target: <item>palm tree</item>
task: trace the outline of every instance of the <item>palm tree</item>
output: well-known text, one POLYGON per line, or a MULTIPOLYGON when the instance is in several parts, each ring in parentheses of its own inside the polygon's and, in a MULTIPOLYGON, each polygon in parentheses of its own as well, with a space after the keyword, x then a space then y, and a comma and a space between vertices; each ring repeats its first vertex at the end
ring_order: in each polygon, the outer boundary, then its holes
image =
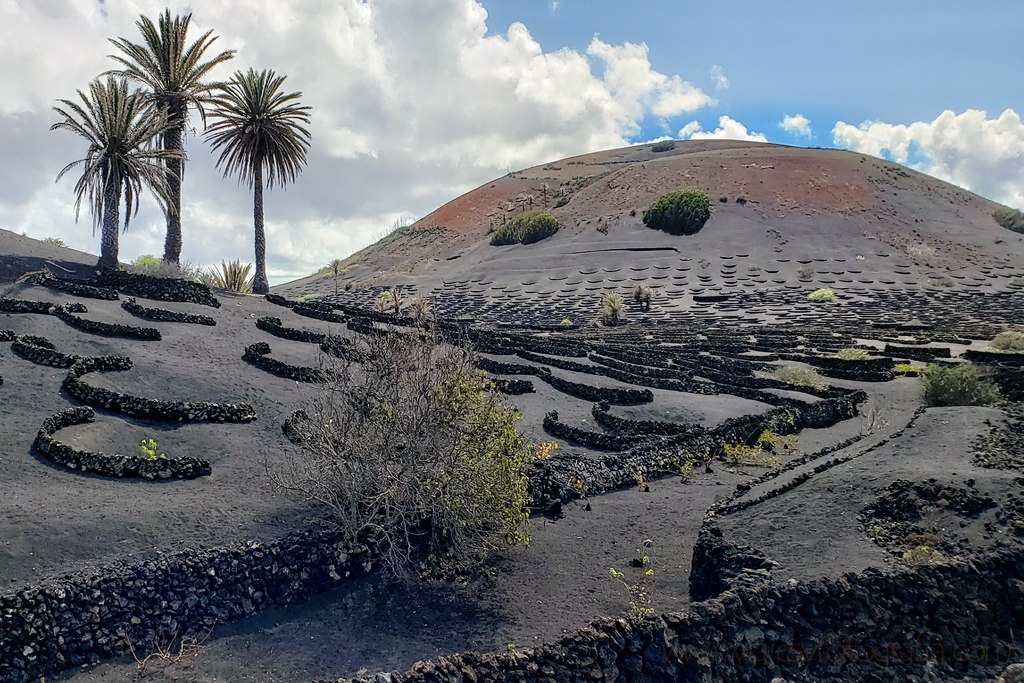
POLYGON ((253 293, 266 294, 269 290, 266 272, 266 242, 264 228, 263 192, 265 179, 268 187, 294 182, 304 165, 311 138, 308 129, 310 107, 298 104, 301 92, 285 93, 280 89, 286 77, 276 75, 273 70, 236 72, 231 81, 223 86, 216 97, 210 114, 215 120, 206 131, 206 137, 220 153, 216 163, 226 177, 233 173, 254 191, 255 271, 253 293))
POLYGON ((83 200, 87 201, 93 217, 94 228, 101 227, 100 267, 116 267, 118 262, 119 205, 123 196, 125 211, 123 229, 127 230, 131 217, 138 212, 139 200, 143 185, 150 188, 166 212, 172 210, 169 204, 170 196, 164 164, 168 160, 181 158, 181 151, 160 149, 150 143, 164 133, 170 125, 165 116, 148 106, 145 95, 140 90, 130 91, 127 79, 108 76, 105 81, 97 79, 90 84, 88 95, 78 90, 80 103, 61 99, 53 109, 64 119, 52 125, 50 130, 63 129, 75 133, 89 142, 86 156, 67 165, 57 176, 58 181, 73 168, 82 166, 82 173, 74 188, 76 193, 75 214, 77 222, 83 200))
MULTIPOLYGON (((143 38, 141 45, 122 38, 110 40, 124 55, 109 55, 125 68, 107 73, 128 78, 150 88, 149 101, 166 115, 171 125, 164 133, 162 141, 165 149, 182 150, 190 106, 197 110, 205 123, 204 105, 209 103, 212 91, 218 84, 203 81, 214 67, 232 58, 235 50, 224 51, 208 61, 202 61, 205 52, 218 38, 208 31, 190 45, 186 44, 191 15, 173 17, 167 9, 155 24, 142 14, 136 24, 143 38)), ((182 245, 181 212, 181 189, 184 156, 169 159, 167 163, 168 184, 171 210, 166 212, 166 232, 163 259, 165 263, 179 264, 182 245)))

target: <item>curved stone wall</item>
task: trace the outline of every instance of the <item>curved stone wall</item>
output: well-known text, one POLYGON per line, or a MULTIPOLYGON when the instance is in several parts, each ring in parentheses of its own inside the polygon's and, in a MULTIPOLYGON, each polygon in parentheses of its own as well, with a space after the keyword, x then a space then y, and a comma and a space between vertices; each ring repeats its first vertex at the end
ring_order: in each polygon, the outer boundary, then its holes
POLYGON ((122 308, 133 315, 145 319, 154 321, 182 323, 215 326, 216 322, 211 316, 187 313, 158 308, 144 307, 138 304, 134 297, 127 297, 122 303, 122 308))
POLYGON ((269 543, 246 542, 213 549, 190 549, 136 564, 117 565, 86 573, 72 574, 31 587, 0 594, 0 681, 34 681, 55 672, 127 653, 127 641, 146 651, 173 638, 204 633, 217 624, 249 616, 264 609, 298 603, 372 569, 366 548, 344 548, 338 536, 328 532, 306 531, 269 543))
POLYGON ((85 473, 117 478, 140 478, 145 480, 190 479, 211 474, 211 466, 207 461, 192 457, 164 458, 149 459, 138 456, 113 455, 76 449, 53 438, 53 434, 68 426, 92 422, 95 418, 94 411, 88 407, 73 407, 52 415, 43 422, 34 442, 35 448, 41 453, 62 466, 85 473))
POLYGON ((271 349, 267 342, 258 342, 246 347, 242 358, 251 364, 277 376, 306 383, 322 383, 328 381, 328 374, 324 371, 315 368, 291 365, 269 357, 271 349))
POLYGON ((137 327, 133 326, 90 320, 76 316, 62 306, 55 306, 52 313, 70 326, 80 330, 98 335, 150 341, 157 341, 162 338, 160 332, 154 328, 137 327))
POLYGON ((282 326, 282 322, 279 318, 268 316, 257 318, 256 324, 257 328, 283 339, 308 343, 323 343, 327 338, 326 334, 296 329, 282 326))
POLYGON ((240 403, 217 403, 205 401, 168 401, 137 397, 131 395, 91 386, 80 378, 89 372, 129 370, 133 365, 129 358, 101 357, 80 359, 70 367, 62 386, 64 392, 87 405, 117 412, 134 417, 146 418, 172 422, 220 422, 243 423, 257 418, 252 405, 240 403))

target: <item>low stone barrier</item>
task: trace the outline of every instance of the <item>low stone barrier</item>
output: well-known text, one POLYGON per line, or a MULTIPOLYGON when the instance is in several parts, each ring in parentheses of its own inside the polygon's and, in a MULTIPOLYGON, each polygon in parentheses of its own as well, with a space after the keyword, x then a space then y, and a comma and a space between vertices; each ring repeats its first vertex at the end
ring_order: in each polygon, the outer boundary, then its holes
POLYGON ((80 330, 98 335, 152 341, 156 341, 162 338, 160 332, 154 328, 137 327, 133 326, 90 320, 74 315, 62 306, 56 306, 53 313, 68 325, 80 330))
POLYGON ((242 358, 251 364, 277 376, 306 383, 322 383, 328 380, 328 373, 319 369, 308 367, 291 365, 269 357, 271 349, 267 342, 258 342, 246 347, 242 358))
POLYGON ((543 428, 551 436, 594 449, 610 451, 620 451, 628 449, 635 445, 639 439, 629 436, 622 436, 611 433, 582 429, 559 421, 557 411, 550 411, 545 416, 543 422, 543 428))
POLYGON ((281 319, 270 316, 265 316, 257 319, 256 324, 257 328, 283 339, 308 343, 323 343, 327 338, 326 334, 286 327, 282 325, 281 319))
POLYGON ((97 572, 78 573, 0 595, 0 681, 29 682, 62 670, 128 653, 129 641, 139 651, 151 651, 158 644, 166 645, 172 638, 207 633, 214 625, 249 616, 267 608, 296 604, 371 570, 370 553, 364 548, 346 548, 335 533, 306 530, 269 543, 246 542, 212 549, 189 549, 140 563, 112 565, 97 572))
POLYGON ((940 566, 890 571, 873 569, 832 579, 727 591, 680 611, 649 618, 601 618, 553 643, 496 654, 461 653, 419 663, 406 672, 341 679, 339 683, 473 683, 479 681, 519 681, 523 683, 663 681, 703 683, 710 681, 769 681, 776 677, 791 681, 914 680, 961 678, 965 673, 985 673, 1014 661, 1013 638, 1024 624, 1023 548, 1005 549, 940 566))
POLYGON ((82 297, 104 300, 115 300, 119 298, 117 291, 111 288, 77 280, 59 278, 46 271, 40 271, 23 280, 28 283, 49 288, 82 297))
POLYGON ((55 346, 47 339, 39 336, 29 335, 23 335, 14 339, 12 345, 12 351, 33 363, 40 365, 58 368, 69 368, 76 362, 83 358, 72 354, 64 354, 56 350, 55 346))
POLYGON ((140 478, 146 480, 191 479, 211 474, 211 466, 207 461, 194 457, 160 458, 151 459, 138 456, 113 455, 76 449, 53 438, 53 434, 68 426, 92 422, 95 418, 94 411, 88 407, 73 407, 52 415, 44 421, 35 439, 34 446, 41 453, 55 462, 67 468, 102 476, 120 478, 140 478))
POLYGON ((218 308, 222 305, 211 292, 209 287, 201 283, 175 278, 160 277, 132 272, 120 269, 103 269, 95 277, 88 281, 90 285, 115 289, 126 294, 152 300, 192 303, 218 308))
POLYGON ((205 401, 167 401, 138 397, 88 385, 80 378, 85 374, 98 371, 121 371, 130 369, 133 365, 129 358, 102 357, 98 358, 82 358, 70 367, 62 385, 63 392, 89 406, 110 410, 134 417, 146 418, 171 422, 219 422, 242 423, 256 419, 256 413, 252 405, 241 403, 217 403, 205 401))
POLYGON ((535 392, 534 384, 528 380, 518 379, 494 378, 490 380, 496 390, 501 393, 508 395, 521 395, 535 392))
POLYGON ((122 301, 122 308, 133 315, 145 319, 154 321, 182 323, 215 326, 216 322, 210 315, 194 314, 142 306, 137 303, 135 297, 129 297, 122 301))

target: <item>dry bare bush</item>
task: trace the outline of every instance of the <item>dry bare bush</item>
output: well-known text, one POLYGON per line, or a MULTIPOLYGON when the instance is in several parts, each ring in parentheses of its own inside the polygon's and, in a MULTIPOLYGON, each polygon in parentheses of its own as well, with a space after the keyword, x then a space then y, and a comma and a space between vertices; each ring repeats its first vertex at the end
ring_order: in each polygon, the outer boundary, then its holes
POLYGON ((306 410, 309 419, 295 426, 301 449, 268 471, 274 483, 317 504, 348 542, 373 547, 387 573, 407 579, 423 558, 436 565, 468 564, 504 543, 527 543, 528 504, 527 473, 535 454, 516 432, 517 412, 496 393, 487 391, 471 350, 463 344, 451 345, 426 332, 415 335, 386 334, 360 337, 355 343, 361 363, 345 358, 324 358, 333 380, 320 386, 306 410))

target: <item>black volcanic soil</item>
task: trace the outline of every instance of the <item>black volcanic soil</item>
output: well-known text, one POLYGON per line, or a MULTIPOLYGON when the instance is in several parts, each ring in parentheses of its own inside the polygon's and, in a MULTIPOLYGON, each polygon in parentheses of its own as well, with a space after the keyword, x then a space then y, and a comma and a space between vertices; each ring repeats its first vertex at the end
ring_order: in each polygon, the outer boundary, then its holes
MULTIPOLYGON (((734 143, 692 143, 659 157, 644 147, 588 155, 520 172, 453 201, 408 232, 353 259, 336 298, 332 278, 309 278, 274 289, 286 295, 319 294, 321 301, 371 308, 379 284, 400 283, 428 297, 438 314, 521 336, 541 345, 566 337, 591 351, 589 358, 550 356, 552 376, 604 388, 643 388, 598 374, 554 366, 566 360, 596 368, 602 353, 618 352, 648 371, 671 369, 665 356, 724 372, 712 396, 654 387, 652 403, 612 409, 615 416, 714 426, 731 417, 766 412, 772 396, 817 400, 794 388, 741 398, 726 381, 751 363, 775 363, 779 352, 818 361, 849 345, 870 348, 906 361, 916 348, 948 348, 953 357, 981 348, 1002 327, 1021 324, 1024 244, 990 220, 992 202, 879 160, 841 152, 734 143), (567 228, 539 245, 493 248, 486 243, 487 222, 521 209, 544 181, 570 201, 555 211, 567 228), (716 214, 696 237, 671 237, 642 228, 638 218, 651 198, 684 184, 707 188, 716 214), (611 329, 590 327, 602 292, 624 292, 640 281, 656 289, 651 312, 628 306, 628 326, 611 329), (832 287, 840 299, 835 304, 811 304, 805 294, 816 287, 832 287), (583 328, 549 333, 527 328, 565 317, 583 328)), ((253 423, 168 425, 97 410, 97 422, 60 431, 60 438, 82 448, 133 454, 140 439, 151 436, 169 456, 200 456, 212 462, 213 475, 194 480, 153 483, 102 479, 59 468, 32 451, 32 439, 45 417, 74 403, 58 390, 66 371, 32 365, 0 342, 0 478, 7 483, 0 505, 0 590, 14 590, 74 571, 87 571, 189 547, 274 538, 303 525, 316 511, 274 490, 264 473, 296 448, 280 433, 284 415, 304 404, 314 387, 273 376, 240 360, 245 345, 266 340, 277 360, 316 366, 317 346, 274 337, 254 326, 257 316, 274 315, 290 327, 350 336, 347 326, 313 320, 257 297, 219 293, 222 308, 140 300, 141 304, 214 316, 217 327, 139 321, 114 302, 76 298, 37 286, 6 284, 0 296, 89 306, 88 319, 159 328, 164 339, 151 342, 102 337, 75 330, 53 316, 0 313, 0 329, 45 336, 63 353, 130 355, 132 371, 87 374, 87 383, 153 398, 250 402, 259 416, 253 423)), ((536 519, 530 548, 510 551, 464 582, 394 587, 371 575, 307 602, 217 627, 198 654, 162 669, 153 661, 145 678, 180 681, 298 681, 409 667, 414 661, 466 649, 500 650, 555 638, 596 616, 626 612, 627 598, 607 570, 626 566, 644 539, 654 543, 657 609, 671 610, 687 602, 692 549, 704 512, 765 470, 714 460, 712 472, 654 481, 648 493, 632 487, 569 505, 560 521, 536 519)), ((1021 507, 1012 433, 1020 424, 995 409, 932 409, 919 416, 920 388, 913 378, 868 382, 826 378, 830 386, 867 391, 863 415, 878 407, 883 420, 854 419, 799 434, 799 456, 863 437, 826 457, 842 460, 781 495, 717 518, 726 538, 755 547, 777 562, 775 580, 800 580, 898 563, 904 543, 870 513, 898 482, 932 487, 914 522, 952 554, 1019 541, 1012 527, 1021 507), (997 503, 968 520, 948 505, 967 488, 997 503), (982 447, 999 452, 989 456, 1009 469, 985 468, 975 453, 982 447)), ((537 392, 510 398, 522 410, 524 437, 559 441, 559 452, 597 460, 605 454, 545 434, 541 420, 552 409, 570 426, 597 431, 591 401, 575 398, 528 374, 537 392)), ((0 253, 0 275, 51 259, 87 267, 90 260, 0 235, 17 246, 0 253)), ((141 674, 128 658, 61 675, 55 680, 132 680, 141 674)), ((819 458, 756 485, 736 502, 778 489, 823 461, 819 458)), ((537 366, 545 363, 515 355, 485 354, 495 360, 537 366)))

